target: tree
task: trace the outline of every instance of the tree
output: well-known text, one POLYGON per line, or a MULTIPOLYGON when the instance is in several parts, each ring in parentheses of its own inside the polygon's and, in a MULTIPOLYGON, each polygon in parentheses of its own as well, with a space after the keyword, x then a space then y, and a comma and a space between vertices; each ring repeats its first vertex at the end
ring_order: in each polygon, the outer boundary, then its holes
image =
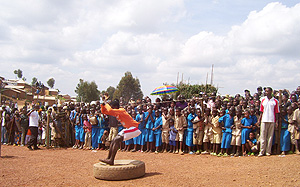
POLYGON ((48 86, 51 88, 53 88, 55 83, 55 79, 54 78, 50 78, 47 82, 48 86))
POLYGON ((106 91, 111 99, 112 98, 113 98, 114 93, 116 89, 114 87, 110 86, 111 87, 108 87, 106 91))
POLYGON ((36 77, 33 77, 31 83, 32 87, 33 85, 34 87, 37 82, 38 81, 36 77))
POLYGON ((199 84, 192 85, 188 84, 180 83, 177 87, 179 91, 177 92, 176 93, 175 97, 178 98, 176 97, 180 94, 184 96, 186 98, 192 98, 194 96, 199 96, 199 93, 202 92, 206 92, 208 94, 213 92, 217 92, 217 88, 209 84, 205 85, 203 84, 199 85, 199 84))
POLYGON ((18 69, 19 70, 14 70, 14 75, 15 73, 20 80, 23 76, 22 71, 22 70, 18 69))
POLYGON ((89 102, 97 100, 101 99, 100 98, 100 91, 97 89, 98 87, 94 81, 93 80, 90 84, 88 81, 84 81, 83 79, 80 79, 75 91, 76 94, 77 92, 77 101, 89 102))
POLYGON ((127 102, 132 98, 135 100, 138 99, 142 99, 143 95, 143 92, 142 94, 140 83, 138 78, 133 78, 131 72, 126 72, 124 77, 122 77, 114 93, 113 98, 114 99, 118 99, 121 97, 123 97, 124 101, 127 102))

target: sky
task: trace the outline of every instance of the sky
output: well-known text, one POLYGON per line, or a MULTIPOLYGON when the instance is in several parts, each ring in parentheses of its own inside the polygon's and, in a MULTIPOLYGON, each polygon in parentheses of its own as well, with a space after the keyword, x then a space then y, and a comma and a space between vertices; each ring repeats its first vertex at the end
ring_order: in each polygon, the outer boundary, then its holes
POLYGON ((8 1, 0 0, 0 75, 8 79, 16 78, 13 72, 17 69, 21 69, 28 82, 34 77, 45 84, 49 78, 55 78, 55 88, 60 90, 62 94, 77 95, 74 91, 81 78, 87 81, 95 81, 100 91, 105 90, 110 86, 116 87, 121 79, 128 70, 139 79, 144 96, 149 95, 153 89, 166 83, 177 83, 177 79, 190 84, 205 84, 208 75, 208 83, 211 82, 211 71, 213 63, 213 85, 219 88, 219 95, 242 93, 248 88, 253 94, 258 86, 270 86, 276 89, 284 89, 294 90, 300 83, 300 3, 293 0, 280 1, 256 0, 155 0, 148 1, 136 0, 76 0, 72 1, 50 0, 30 0, 26 1, 14 0, 8 1))

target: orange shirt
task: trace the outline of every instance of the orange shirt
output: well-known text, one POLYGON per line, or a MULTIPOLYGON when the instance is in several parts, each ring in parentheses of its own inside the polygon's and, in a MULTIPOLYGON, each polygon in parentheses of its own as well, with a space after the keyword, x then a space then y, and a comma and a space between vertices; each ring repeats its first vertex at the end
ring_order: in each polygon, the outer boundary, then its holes
POLYGON ((139 123, 134 120, 125 110, 124 108, 114 109, 111 108, 109 104, 104 104, 106 105, 101 105, 101 112, 108 115, 115 116, 120 123, 126 128, 134 127, 138 127, 139 123))

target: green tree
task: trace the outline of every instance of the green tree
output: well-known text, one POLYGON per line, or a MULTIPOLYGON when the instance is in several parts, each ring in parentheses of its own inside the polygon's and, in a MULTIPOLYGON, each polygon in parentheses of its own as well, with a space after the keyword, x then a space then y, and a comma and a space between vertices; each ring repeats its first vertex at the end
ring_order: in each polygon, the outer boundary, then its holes
POLYGON ((118 99, 121 97, 123 97, 124 101, 127 102, 132 98, 136 100, 137 99, 142 99, 143 95, 143 92, 142 94, 140 83, 138 78, 133 78, 131 72, 126 72, 124 77, 122 77, 114 93, 113 98, 114 99, 118 99))
POLYGON ((36 77, 33 77, 32 80, 31 85, 34 86, 36 85, 37 81, 38 81, 36 77))
POLYGON ((110 86, 109 86, 106 91, 109 95, 110 98, 113 98, 114 93, 116 89, 114 87, 110 86))
POLYGON ((198 96, 200 92, 206 92, 208 95, 213 92, 217 92, 217 88, 209 84, 205 85, 203 84, 199 85, 199 84, 192 85, 188 84, 180 83, 177 87, 179 91, 175 93, 175 97, 176 99, 179 94, 183 95, 186 98, 192 98, 194 96, 198 96))
POLYGON ((47 82, 48 86, 51 88, 53 88, 55 83, 55 79, 54 78, 50 78, 47 82))
POLYGON ((82 79, 80 79, 75 91, 76 94, 77 92, 77 101, 90 102, 95 100, 99 100, 100 98, 100 91, 97 89, 98 87, 94 81, 91 82, 85 81, 82 79))
POLYGON ((15 73, 20 80, 23 76, 22 71, 22 70, 18 69, 19 70, 14 70, 14 75, 15 73))

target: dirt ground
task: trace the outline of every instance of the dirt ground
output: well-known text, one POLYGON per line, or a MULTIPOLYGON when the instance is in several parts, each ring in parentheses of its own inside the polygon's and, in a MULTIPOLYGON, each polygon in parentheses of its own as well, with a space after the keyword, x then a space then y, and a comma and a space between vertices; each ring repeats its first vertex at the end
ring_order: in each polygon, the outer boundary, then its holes
POLYGON ((17 186, 270 186, 300 186, 300 155, 288 155, 284 157, 280 157, 276 155, 268 157, 222 157, 222 158, 206 155, 178 155, 167 153, 162 153, 156 154, 152 153, 128 152, 119 152, 116 159, 132 159, 144 161, 146 165, 146 175, 141 178, 124 181, 105 181, 94 178, 93 173, 93 164, 97 163, 99 158, 103 158, 107 156, 108 151, 99 151, 95 152, 84 150, 62 149, 50 149, 42 148, 42 150, 30 151, 25 147, 17 147, 3 145, 0 161, 0 173, 1 177, 0 182, 0 186, 8 187, 17 186))

